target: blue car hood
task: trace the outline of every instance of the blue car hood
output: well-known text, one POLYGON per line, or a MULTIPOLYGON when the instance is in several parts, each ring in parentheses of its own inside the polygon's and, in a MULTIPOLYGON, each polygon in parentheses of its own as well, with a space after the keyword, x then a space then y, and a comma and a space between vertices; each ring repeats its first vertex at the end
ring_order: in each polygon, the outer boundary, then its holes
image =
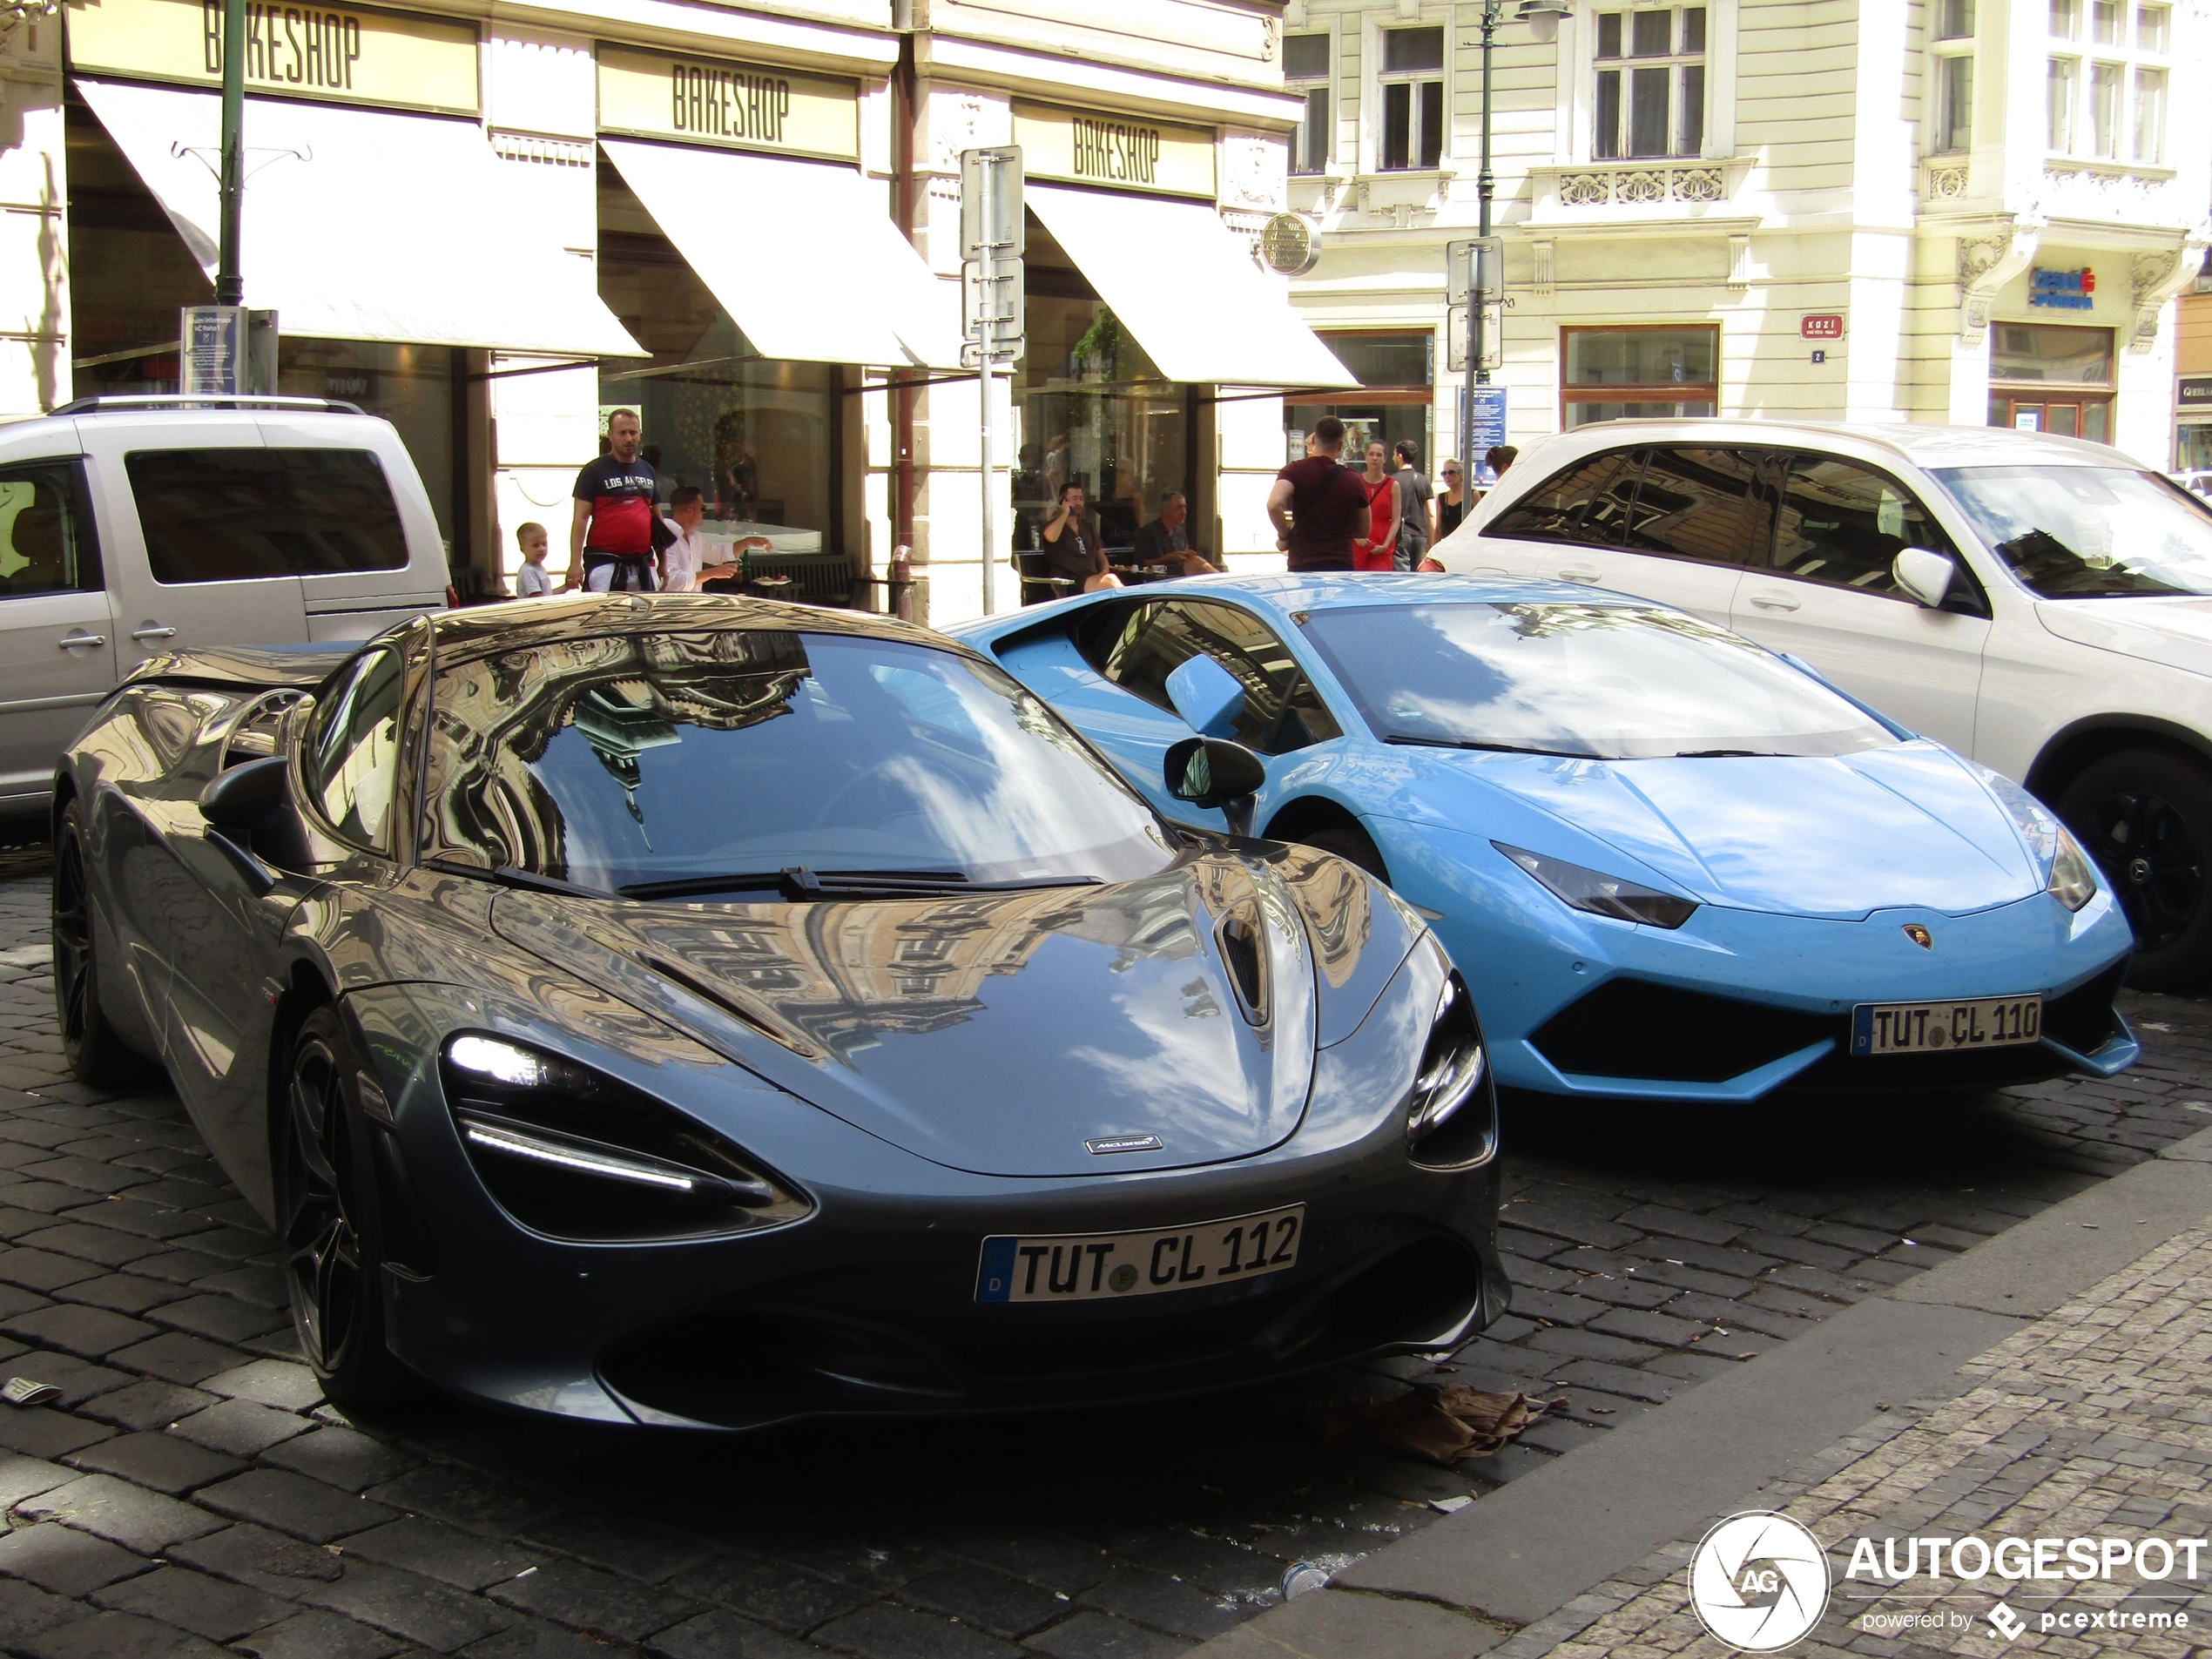
POLYGON ((964 1171, 1006 1176, 1107 1175, 1247 1157, 1283 1142, 1305 1111, 1316 1052, 1316 961, 1300 910, 1312 900, 1264 865, 1215 854, 1189 860, 1149 879, 1108 887, 910 899, 754 904, 613 903, 509 891, 495 902, 493 927, 508 941, 669 1021, 784 1089, 916 1155, 964 1171), (1216 927, 1231 909, 1263 920, 1270 981, 1266 1023, 1257 1026, 1240 1011, 1216 927), (1087 1140, 1157 1135, 1159 1150, 1094 1155, 1087 1140))
MULTIPOLYGON (((1436 764, 1557 817, 1644 867, 1669 886, 1706 904, 1805 917, 1851 920, 1885 907, 1918 907, 1946 914, 1965 914, 2029 896, 2044 884, 2006 810, 1959 758, 1932 743, 1918 741, 1834 758, 1705 758, 1604 762, 1547 757, 1437 752, 1436 764)), ((1473 818, 1452 813, 1453 826, 1511 841, 1515 833, 1471 799, 1473 818)), ((1594 853, 1532 838, 1529 848, 1589 864, 1594 853)))

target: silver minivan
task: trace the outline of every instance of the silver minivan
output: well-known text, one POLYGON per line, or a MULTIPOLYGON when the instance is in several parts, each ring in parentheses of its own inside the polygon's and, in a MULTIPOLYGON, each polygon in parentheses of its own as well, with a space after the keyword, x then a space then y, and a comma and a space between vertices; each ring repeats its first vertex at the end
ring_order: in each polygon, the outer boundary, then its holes
POLYGON ((368 637, 398 620, 444 605, 448 575, 438 526, 419 475, 394 427, 349 405, 316 399, 142 397, 91 399, 0 429, 0 815, 37 811, 50 799, 57 758, 114 685, 145 662, 169 651, 225 644, 292 644, 368 637))

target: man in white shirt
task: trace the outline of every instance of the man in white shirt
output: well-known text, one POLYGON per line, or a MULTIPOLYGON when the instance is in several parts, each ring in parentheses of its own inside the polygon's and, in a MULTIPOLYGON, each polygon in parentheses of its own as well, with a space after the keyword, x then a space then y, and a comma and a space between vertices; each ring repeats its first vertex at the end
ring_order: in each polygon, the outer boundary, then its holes
POLYGON ((772 545, 765 536, 747 536, 733 546, 703 536, 699 530, 705 518, 704 493, 697 486, 683 486, 671 492, 669 521, 678 534, 661 554, 661 590, 667 592, 698 592, 705 580, 738 577, 740 569, 733 556, 744 548, 766 550, 772 545))

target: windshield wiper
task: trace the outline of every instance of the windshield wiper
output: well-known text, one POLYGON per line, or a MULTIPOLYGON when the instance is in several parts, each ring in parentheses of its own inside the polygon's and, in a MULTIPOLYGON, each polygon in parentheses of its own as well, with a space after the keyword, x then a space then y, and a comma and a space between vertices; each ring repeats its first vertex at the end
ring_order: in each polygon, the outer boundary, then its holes
POLYGON ((486 880, 520 890, 575 897, 602 899, 615 896, 607 891, 509 867, 485 867, 435 858, 417 860, 423 868, 486 880))
POLYGON ((1393 734, 1381 739, 1387 745, 1407 746, 1421 746, 1495 752, 1551 756, 1584 759, 1601 759, 1604 758, 1585 752, 1571 752, 1537 746, 1483 741, 1432 738, 1393 734))
POLYGON ((1676 752, 1672 758, 1794 758, 1786 752, 1770 752, 1730 748, 1715 748, 1701 750, 1676 752))
POLYGON ((616 890, 624 898, 644 900, 701 896, 726 892, 775 891, 792 901, 863 896, 936 895, 952 894, 1012 892, 1059 887, 1100 885, 1100 878, 1086 875, 1061 875, 997 882, 973 882, 963 873, 922 871, 882 872, 854 870, 816 871, 802 865, 772 872, 732 873, 625 885, 616 890))

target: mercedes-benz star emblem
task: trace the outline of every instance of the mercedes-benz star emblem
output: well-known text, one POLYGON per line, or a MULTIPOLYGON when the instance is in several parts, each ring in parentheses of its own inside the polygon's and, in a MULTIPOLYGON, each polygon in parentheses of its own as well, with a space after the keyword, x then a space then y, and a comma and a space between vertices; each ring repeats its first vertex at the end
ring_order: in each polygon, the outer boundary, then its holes
POLYGON ((1933 949, 1933 935, 1926 927, 1917 923, 1903 924, 1903 931, 1911 941, 1924 949, 1933 949))

